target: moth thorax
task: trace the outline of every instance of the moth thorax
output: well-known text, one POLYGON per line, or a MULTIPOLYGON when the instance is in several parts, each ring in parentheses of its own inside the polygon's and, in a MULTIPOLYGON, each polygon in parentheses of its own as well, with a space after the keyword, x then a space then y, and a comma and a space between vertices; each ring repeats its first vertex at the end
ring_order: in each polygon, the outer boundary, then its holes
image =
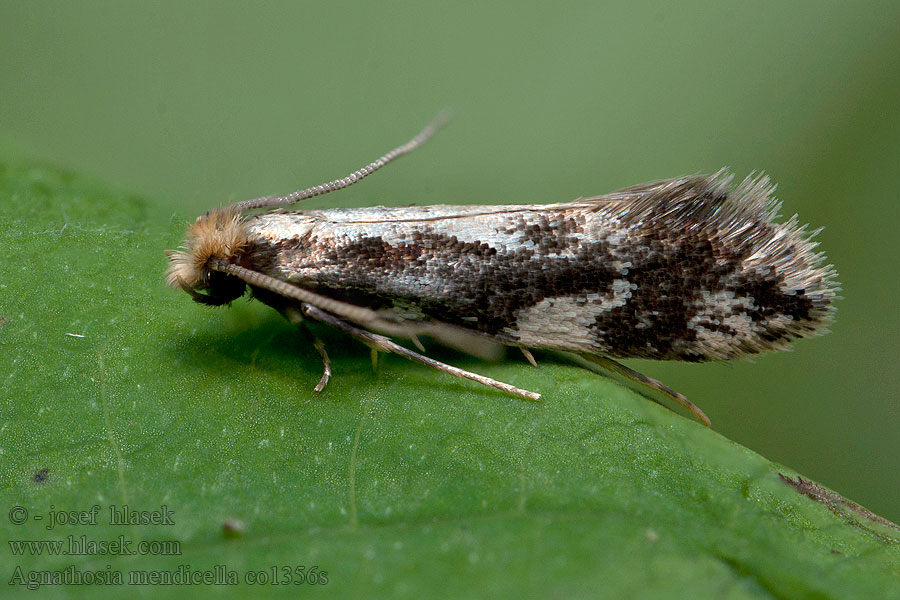
POLYGON ((239 213, 228 207, 213 210, 199 217, 189 228, 181 250, 169 253, 170 264, 166 276, 169 286, 189 292, 197 302, 216 305, 227 303, 241 296, 246 288, 244 282, 238 278, 217 271, 212 267, 217 262, 233 263, 238 261, 248 245, 248 237, 245 225, 239 213), (197 294, 203 290, 207 294, 197 294))

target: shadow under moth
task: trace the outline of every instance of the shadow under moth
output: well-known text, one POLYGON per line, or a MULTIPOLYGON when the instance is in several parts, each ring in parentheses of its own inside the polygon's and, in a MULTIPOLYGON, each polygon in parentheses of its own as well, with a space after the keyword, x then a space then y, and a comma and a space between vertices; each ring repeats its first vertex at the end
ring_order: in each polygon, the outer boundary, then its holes
POLYGON ((735 187, 724 170, 713 175, 683 177, 635 186, 611 194, 555 204, 527 205, 370 207, 357 209, 285 210, 280 208, 351 185, 419 146, 438 128, 440 118, 412 139, 349 176, 284 196, 267 196, 214 209, 195 219, 180 250, 168 253, 167 283, 206 305, 228 304, 250 290, 252 296, 276 309, 305 332, 323 359, 324 372, 315 390, 322 391, 332 372, 325 346, 303 324, 311 318, 347 332, 376 351, 400 354, 409 359, 528 399, 541 399, 538 394, 436 361, 393 341, 393 336, 410 340, 422 353, 421 335, 482 358, 498 359, 505 346, 516 346, 536 366, 529 348, 573 352, 606 370, 664 394, 709 426, 708 417, 682 394, 613 360, 632 358, 691 361, 726 360, 789 347, 794 339, 823 333, 832 316, 836 272, 815 249, 813 235, 793 217, 783 223, 775 222, 780 206, 772 196, 774 187, 766 176, 750 176, 735 187))

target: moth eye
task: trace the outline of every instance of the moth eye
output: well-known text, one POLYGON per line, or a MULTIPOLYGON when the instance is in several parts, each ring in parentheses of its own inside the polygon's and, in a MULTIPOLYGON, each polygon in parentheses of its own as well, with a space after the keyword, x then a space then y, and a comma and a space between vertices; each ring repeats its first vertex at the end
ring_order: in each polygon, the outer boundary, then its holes
POLYGON ((204 268, 199 277, 196 283, 193 287, 194 290, 204 290, 210 288, 210 281, 212 272, 205 268, 204 268))
POLYGON ((206 280, 206 303, 216 305, 226 304, 242 296, 246 290, 246 283, 238 277, 219 272, 212 271, 208 274, 206 280))

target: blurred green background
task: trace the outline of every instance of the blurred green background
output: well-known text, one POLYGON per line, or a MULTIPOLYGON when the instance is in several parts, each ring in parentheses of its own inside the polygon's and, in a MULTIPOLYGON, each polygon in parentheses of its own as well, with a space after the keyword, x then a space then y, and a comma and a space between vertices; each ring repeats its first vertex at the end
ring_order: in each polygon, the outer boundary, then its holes
POLYGON ((769 458, 792 467, 894 521, 900 521, 898 327, 897 238, 900 153, 900 11, 896 2, 614 3, 267 3, 262 7, 230 2, 4 2, 0 11, 0 150, 40 157, 141 193, 184 220, 223 202, 296 189, 346 174, 414 133, 444 106, 454 110, 454 119, 432 144, 356 188, 309 203, 309 207, 387 204, 558 202, 655 179, 732 167, 739 177, 763 169, 776 180, 784 212, 826 229, 819 237, 844 289, 831 335, 799 343, 795 351, 727 364, 629 363, 688 395, 712 417, 715 429, 769 458))

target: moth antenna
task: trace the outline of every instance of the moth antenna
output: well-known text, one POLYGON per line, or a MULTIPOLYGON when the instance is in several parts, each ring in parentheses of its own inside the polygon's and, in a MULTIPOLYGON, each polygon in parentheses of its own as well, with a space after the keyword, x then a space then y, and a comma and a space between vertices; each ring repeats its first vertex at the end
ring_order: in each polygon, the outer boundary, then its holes
POLYGON ((376 171, 397 158, 411 152, 421 146, 440 128, 450 119, 450 111, 446 108, 416 136, 406 143, 395 148, 367 165, 343 178, 338 179, 283 196, 267 196, 235 203, 231 206, 240 213, 254 209, 282 207, 310 198, 348 187, 376 171))
POLYGON ((218 259, 213 259, 209 264, 210 269, 236 276, 252 286, 262 288, 279 295, 296 301, 308 303, 339 316, 358 323, 367 323, 380 320, 377 314, 374 310, 345 303, 315 293, 267 275, 218 259))
MULTIPOLYGON (((502 354, 503 347, 480 334, 438 321, 428 321, 411 323, 387 319, 377 311, 324 296, 271 276, 228 262, 216 257, 208 262, 208 269, 232 275, 255 287, 264 289, 288 299, 310 304, 320 309, 347 320, 392 335, 407 337, 418 334, 428 335, 449 346, 487 360, 497 360, 502 354)), ((201 294, 197 294, 202 299, 207 298, 201 294)))
POLYGON ((374 356, 378 351, 395 353, 417 363, 432 367, 454 376, 468 379, 528 400, 541 401, 541 395, 530 391, 446 364, 410 350, 394 342, 389 338, 356 327, 309 304, 304 304, 302 308, 305 315, 318 320, 342 330, 366 344, 371 348, 374 356))

